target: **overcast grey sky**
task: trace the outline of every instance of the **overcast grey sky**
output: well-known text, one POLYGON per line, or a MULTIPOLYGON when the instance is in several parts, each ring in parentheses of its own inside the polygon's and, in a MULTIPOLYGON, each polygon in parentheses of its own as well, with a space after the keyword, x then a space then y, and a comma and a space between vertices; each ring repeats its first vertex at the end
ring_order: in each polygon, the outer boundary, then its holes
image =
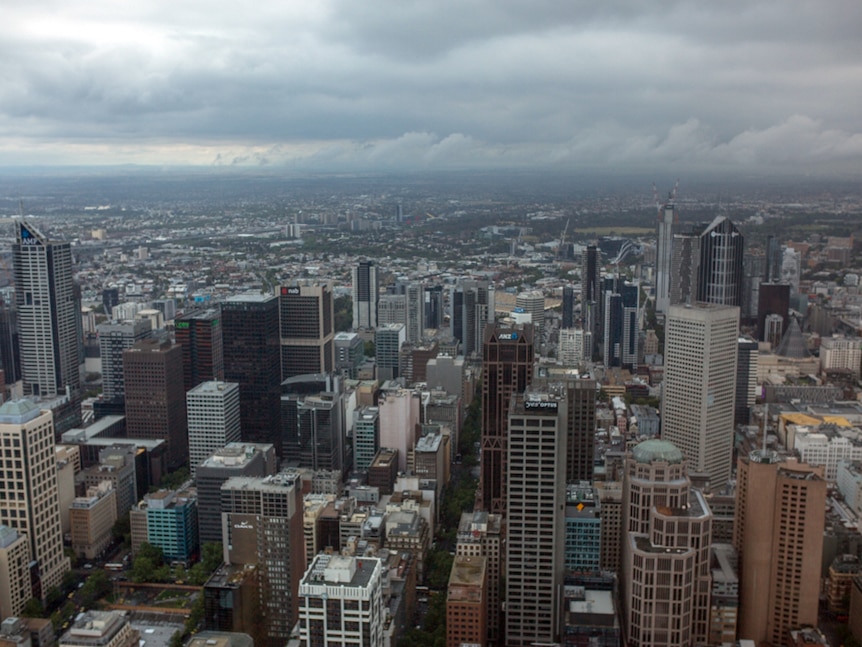
POLYGON ((313 169, 442 169, 472 167, 651 168, 813 172, 862 170, 862 4, 857 0, 532 0, 266 0, 250 3, 201 0, 3 0, 0 10, 0 164, 280 164, 313 169))

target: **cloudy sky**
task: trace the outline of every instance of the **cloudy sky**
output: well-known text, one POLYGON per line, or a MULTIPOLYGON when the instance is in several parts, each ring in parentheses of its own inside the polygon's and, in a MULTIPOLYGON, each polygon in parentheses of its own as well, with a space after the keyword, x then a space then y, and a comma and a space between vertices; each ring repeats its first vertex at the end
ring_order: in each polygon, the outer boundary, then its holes
POLYGON ((285 165, 300 169, 446 169, 494 167, 738 169, 803 173, 862 171, 862 4, 857 0, 265 0, 248 3, 218 0, 3 0, 0 10, 0 165, 111 164, 285 165))

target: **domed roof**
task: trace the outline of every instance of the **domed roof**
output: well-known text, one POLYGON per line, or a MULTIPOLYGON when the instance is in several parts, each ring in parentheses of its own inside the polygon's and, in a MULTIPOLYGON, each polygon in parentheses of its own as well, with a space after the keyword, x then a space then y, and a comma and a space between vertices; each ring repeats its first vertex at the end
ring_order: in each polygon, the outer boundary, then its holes
POLYGON ((656 461, 666 462, 672 464, 682 463, 683 459, 682 452, 670 441, 658 439, 652 439, 640 443, 632 449, 632 454, 635 460, 639 463, 650 463, 656 461))
POLYGON ((22 416, 31 411, 38 408, 36 404, 27 399, 9 400, 0 407, 0 415, 22 416))

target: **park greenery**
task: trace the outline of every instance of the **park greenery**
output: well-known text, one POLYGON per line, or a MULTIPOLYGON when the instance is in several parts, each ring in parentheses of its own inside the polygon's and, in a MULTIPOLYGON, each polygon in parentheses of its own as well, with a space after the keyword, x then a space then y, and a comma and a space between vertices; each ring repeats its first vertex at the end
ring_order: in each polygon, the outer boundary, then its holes
POLYGON ((140 583, 144 582, 157 583, 185 583, 197 586, 202 586, 214 571, 222 562, 222 543, 205 543, 201 550, 201 559, 189 568, 180 565, 172 566, 166 562, 161 548, 144 542, 140 547, 133 561, 129 577, 132 582, 140 583))
POLYGON ((481 437, 481 399, 477 394, 469 408, 462 427, 458 450, 462 457, 462 465, 455 467, 455 476, 444 492, 441 519, 436 532, 435 543, 426 560, 426 583, 429 588, 428 610, 422 627, 408 630, 398 642, 399 647, 446 647, 446 592, 454 558, 453 554, 462 512, 473 511, 478 483, 469 470, 478 463, 477 446, 481 437))

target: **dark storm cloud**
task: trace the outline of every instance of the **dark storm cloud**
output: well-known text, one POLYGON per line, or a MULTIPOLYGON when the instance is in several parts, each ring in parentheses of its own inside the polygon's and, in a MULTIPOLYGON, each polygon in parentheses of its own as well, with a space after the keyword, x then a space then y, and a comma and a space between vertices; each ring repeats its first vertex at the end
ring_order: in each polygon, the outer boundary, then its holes
POLYGON ((0 49, 0 163, 107 162, 278 164, 368 168, 554 165, 700 165, 705 168, 767 165, 790 171, 828 164, 853 170, 862 160, 862 49, 855 31, 862 22, 862 4, 845 0, 826 3, 760 0, 713 3, 671 2, 580 2, 491 0, 266 2, 245 10, 234 3, 154 1, 135 6, 97 0, 78 7, 50 0, 9 1, 4 8, 10 19, 0 49))

